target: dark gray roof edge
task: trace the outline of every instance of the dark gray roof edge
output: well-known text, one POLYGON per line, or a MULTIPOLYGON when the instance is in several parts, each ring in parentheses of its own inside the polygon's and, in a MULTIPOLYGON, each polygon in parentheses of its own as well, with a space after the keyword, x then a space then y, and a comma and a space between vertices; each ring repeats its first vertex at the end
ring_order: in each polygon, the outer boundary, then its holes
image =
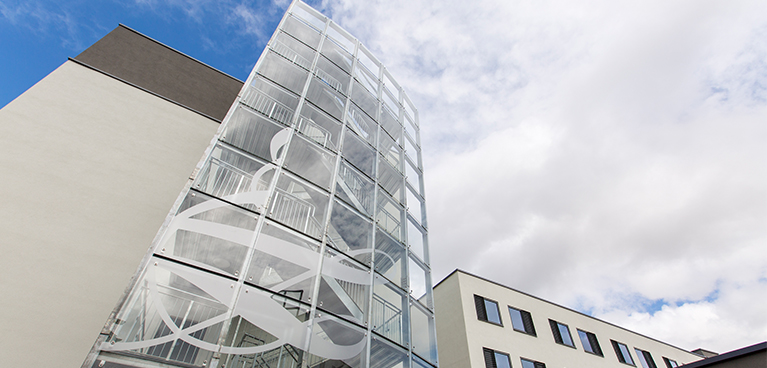
POLYGON ((245 83, 244 82, 235 77, 228 74, 201 61, 184 53, 169 46, 150 37, 127 26, 119 22, 118 26, 130 31, 142 37, 168 49, 169 50, 189 59, 206 67, 223 75, 241 83, 245 83))
POLYGON ((583 316, 617 328, 628 332, 648 339, 662 344, 697 356, 697 355, 688 350, 676 346, 639 333, 589 315, 565 306, 555 303, 533 295, 485 278, 460 269, 456 269, 436 284, 433 288, 435 288, 441 284, 445 280, 454 274, 459 272, 496 285, 513 291, 560 308, 579 314, 583 316))
POLYGON ((759 343, 715 356, 680 366, 686 368, 691 368, 704 367, 716 363, 740 357, 767 350, 767 341, 759 343))
POLYGON ((78 60, 70 57, 68 60, 99 73, 109 77, 145 92, 181 107, 195 113, 212 120, 215 122, 220 124, 223 121, 218 119, 197 110, 164 96, 149 90, 140 86, 118 77, 111 74, 100 69, 78 60))

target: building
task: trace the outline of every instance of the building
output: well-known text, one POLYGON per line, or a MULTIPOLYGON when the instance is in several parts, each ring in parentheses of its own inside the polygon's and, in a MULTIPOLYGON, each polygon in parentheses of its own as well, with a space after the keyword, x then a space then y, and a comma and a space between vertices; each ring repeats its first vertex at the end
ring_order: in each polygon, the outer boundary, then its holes
POLYGON ((460 270, 456 270, 435 286, 434 290, 437 318, 437 334, 440 344, 439 357, 442 368, 518 367, 527 368, 566 367, 623 367, 632 366, 646 368, 676 367, 701 359, 698 355, 578 312, 460 270))
POLYGON ((1 212, 4 256, 1 287, 5 296, 0 306, 9 318, 2 325, 0 359, 10 366, 28 365, 108 367, 191 366, 433 367, 437 359, 418 130, 418 111, 383 65, 357 40, 333 22, 300 1, 293 2, 247 81, 241 82, 122 26, 75 58, 70 60, 0 111, 4 169, 14 173, 0 185, 7 198, 1 212))
POLYGON ((687 368, 767 368, 767 341, 756 344, 719 355, 715 353, 707 352, 708 353, 705 359, 700 360, 681 366, 687 368))

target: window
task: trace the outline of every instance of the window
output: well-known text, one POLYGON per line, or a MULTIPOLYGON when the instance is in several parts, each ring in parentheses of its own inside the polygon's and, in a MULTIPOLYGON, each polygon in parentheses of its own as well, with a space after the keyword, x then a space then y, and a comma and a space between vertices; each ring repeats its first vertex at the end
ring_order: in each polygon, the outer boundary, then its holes
POLYGON ((521 358, 522 366, 522 368, 546 368, 546 366, 544 363, 535 361, 528 360, 524 358, 521 358))
POLYGON ((632 358, 626 345, 615 341, 611 340, 612 345, 619 361, 623 363, 631 365, 635 365, 632 358))
POLYGON ((486 348, 483 348, 485 363, 486 368, 511 368, 511 364, 510 359, 508 354, 490 349, 486 348))
POLYGON ((674 368, 678 367, 678 366, 677 362, 668 358, 664 357, 663 356, 663 360, 667 368, 674 368))
POLYGON ((535 330, 531 315, 529 312, 511 307, 508 307, 512 323, 513 329, 517 331, 522 332, 533 336, 537 336, 535 330))
POLYGON ((575 347, 570 334, 568 326, 564 324, 557 322, 553 320, 549 320, 551 328, 555 341, 560 344, 566 345, 571 347, 575 347))
POLYGON ((483 321, 490 322, 495 324, 502 325, 500 314, 497 302, 483 298, 474 294, 475 303, 478 319, 483 321))
POLYGON ((603 356, 601 349, 595 334, 578 329, 577 331, 581 342, 583 347, 585 351, 599 356, 603 356))
POLYGON ((640 350, 642 349, 635 348, 635 351, 637 355, 639 361, 643 368, 657 368, 657 367, 651 355, 648 351, 640 350))

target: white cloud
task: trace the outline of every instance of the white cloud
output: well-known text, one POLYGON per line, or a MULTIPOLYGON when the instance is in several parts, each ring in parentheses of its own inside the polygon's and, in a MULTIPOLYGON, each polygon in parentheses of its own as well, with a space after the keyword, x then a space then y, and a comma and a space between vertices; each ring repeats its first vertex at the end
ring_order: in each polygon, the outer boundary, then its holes
POLYGON ((687 349, 702 348, 724 351, 767 339, 767 320, 755 311, 766 309, 767 249, 767 123, 767 3, 756 1, 647 1, 643 2, 615 1, 383 1, 359 3, 342 0, 326 2, 324 11, 358 37, 376 53, 420 109, 434 281, 458 267, 566 305, 570 305, 687 349), (646 308, 666 303, 658 312, 646 308))

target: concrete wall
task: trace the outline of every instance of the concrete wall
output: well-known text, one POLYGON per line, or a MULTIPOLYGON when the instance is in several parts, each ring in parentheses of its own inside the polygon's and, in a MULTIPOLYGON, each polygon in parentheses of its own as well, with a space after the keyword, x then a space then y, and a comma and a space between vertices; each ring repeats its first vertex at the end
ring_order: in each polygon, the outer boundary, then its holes
POLYGON ((683 350, 632 332, 554 304, 465 273, 457 271, 435 289, 435 295, 438 326, 454 317, 445 315, 455 308, 452 304, 460 304, 467 335, 470 364, 448 364, 456 358, 451 356, 453 352, 442 345, 445 338, 442 333, 438 335, 440 357, 443 368, 460 367, 484 368, 483 347, 503 352, 510 355, 512 367, 521 367, 520 358, 543 362, 549 367, 630 367, 619 362, 611 344, 610 339, 625 343, 630 350, 636 365, 640 367, 634 349, 636 347, 651 353, 658 368, 665 368, 662 357, 667 357, 676 361, 681 365, 701 358, 683 350), (498 302, 503 326, 478 320, 473 299, 475 294, 498 302), (508 306, 531 312, 538 337, 515 331, 512 326, 508 310, 508 306), (555 343, 549 324, 549 318, 568 325, 575 348, 555 343), (578 328, 596 334, 604 357, 598 356, 584 351, 577 333, 578 328), (447 290, 456 287, 460 292, 460 300, 446 295, 455 295, 455 291, 447 290))
POLYGON ((0 325, 0 364, 5 367, 38 366, 73 367, 80 366, 186 181, 219 126, 218 122, 70 61, 64 64, 0 111, 0 191, 2 198, 0 209, 0 310, 3 316, 0 325))

